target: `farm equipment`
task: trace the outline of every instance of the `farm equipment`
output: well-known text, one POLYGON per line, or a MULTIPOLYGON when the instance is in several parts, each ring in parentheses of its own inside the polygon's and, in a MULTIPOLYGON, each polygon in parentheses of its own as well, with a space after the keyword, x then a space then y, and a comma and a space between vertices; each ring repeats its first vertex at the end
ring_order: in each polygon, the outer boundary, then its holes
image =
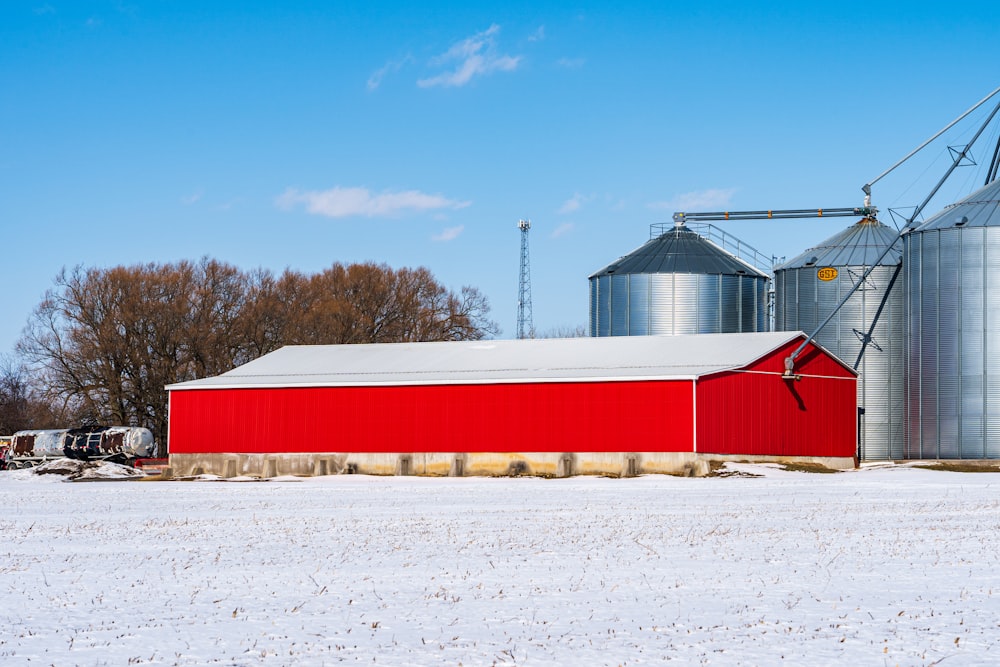
POLYGON ((10 445, 0 461, 8 469, 30 468, 53 459, 66 458, 81 460, 106 460, 118 463, 131 464, 137 459, 155 457, 158 452, 151 431, 141 427, 114 426, 108 427, 94 426, 67 429, 28 430, 16 432, 10 439, 10 445))

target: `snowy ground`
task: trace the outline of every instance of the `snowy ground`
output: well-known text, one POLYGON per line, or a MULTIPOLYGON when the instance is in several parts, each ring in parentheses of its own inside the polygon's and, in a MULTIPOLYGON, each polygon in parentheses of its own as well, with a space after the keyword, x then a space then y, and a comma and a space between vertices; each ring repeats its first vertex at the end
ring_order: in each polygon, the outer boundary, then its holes
POLYGON ((22 471, 0 473, 0 664, 7 665, 320 665, 346 663, 401 665, 542 665, 729 664, 988 665, 1000 663, 1000 475, 880 468, 827 475, 744 467, 767 476, 692 479, 651 476, 634 479, 438 479, 349 476, 263 482, 67 482, 22 471))

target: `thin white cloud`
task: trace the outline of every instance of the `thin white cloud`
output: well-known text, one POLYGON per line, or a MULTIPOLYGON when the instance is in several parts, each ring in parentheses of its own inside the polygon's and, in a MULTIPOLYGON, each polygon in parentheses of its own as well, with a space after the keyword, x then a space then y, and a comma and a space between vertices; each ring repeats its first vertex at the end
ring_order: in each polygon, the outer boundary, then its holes
POLYGON ((431 77, 417 80, 417 86, 424 88, 439 86, 446 87, 459 87, 468 84, 474 77, 489 74, 495 71, 514 71, 522 60, 520 56, 501 55, 497 51, 495 38, 500 29, 500 25, 494 24, 485 31, 478 33, 455 44, 446 52, 430 61, 431 66, 449 66, 455 63, 454 67, 431 77))
POLYGON ((576 69, 582 67, 585 63, 585 58, 570 58, 564 57, 556 60, 556 66, 569 69, 576 69))
POLYGON ((196 203, 201 200, 203 196, 203 191, 199 190, 189 195, 181 197, 181 202, 185 205, 192 205, 196 203))
POLYGON ((100 27, 103 23, 102 19, 98 17, 89 17, 85 22, 85 26, 89 28, 96 28, 100 27))
POLYGON ((678 212, 718 209, 728 206, 737 189, 733 188, 724 189, 715 188, 681 194, 668 201, 654 202, 647 205, 649 209, 660 210, 666 210, 678 212))
POLYGON ((374 91, 380 86, 383 79, 389 74, 396 73, 404 66, 414 60, 409 54, 401 59, 388 61, 384 66, 374 72, 369 78, 367 82, 367 90, 374 91))
POLYGON ((440 242, 446 242, 451 241, 458 237, 464 230, 464 225, 458 225, 458 226, 446 228, 439 234, 433 236, 432 240, 440 242))
POLYGON ((562 237, 574 229, 575 224, 566 222, 568 223, 563 223, 556 228, 550 235, 553 239, 562 237))
POLYGON ((413 190, 373 194, 367 188, 337 186, 324 191, 305 191, 290 187, 274 201, 278 207, 289 210, 303 204, 306 211, 313 214, 334 218, 358 216, 367 217, 395 217, 407 211, 421 212, 442 209, 460 209, 471 205, 471 202, 448 199, 440 195, 432 195, 413 190))
POLYGON ((534 33, 528 37, 528 42, 536 42, 544 40, 545 36, 545 26, 541 24, 534 33))
POLYGON ((593 199, 593 196, 584 195, 576 192, 573 197, 563 203, 557 212, 563 215, 572 213, 577 211, 586 203, 593 199))
POLYGON ((56 13, 56 9, 47 3, 45 4, 34 8, 33 12, 37 15, 52 14, 56 13))
POLYGON ((116 2, 115 9, 120 13, 130 17, 135 18, 138 12, 138 8, 134 5, 128 4, 120 1, 116 2))

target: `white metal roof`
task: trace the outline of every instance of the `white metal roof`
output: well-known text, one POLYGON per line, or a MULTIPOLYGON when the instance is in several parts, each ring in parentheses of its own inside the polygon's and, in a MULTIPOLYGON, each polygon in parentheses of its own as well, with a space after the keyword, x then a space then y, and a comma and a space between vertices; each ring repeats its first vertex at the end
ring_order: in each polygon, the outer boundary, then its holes
POLYGON ((746 366, 791 341, 805 337, 802 332, 771 332, 664 336, 646 336, 380 344, 307 346, 287 346, 219 376, 169 385, 168 390, 279 387, 465 384, 532 382, 616 381, 654 379, 689 379, 746 366))

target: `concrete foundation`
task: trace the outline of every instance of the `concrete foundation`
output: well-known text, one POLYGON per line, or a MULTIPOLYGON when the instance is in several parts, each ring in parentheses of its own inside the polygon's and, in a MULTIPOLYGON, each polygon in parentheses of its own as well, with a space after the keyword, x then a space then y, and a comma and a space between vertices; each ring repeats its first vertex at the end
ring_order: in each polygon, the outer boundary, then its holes
POLYGON ((817 465, 832 469, 855 468, 855 459, 846 457, 821 457, 735 456, 681 452, 605 452, 563 453, 386 453, 382 454, 322 453, 256 454, 170 454, 170 470, 173 477, 186 477, 209 474, 226 478, 241 477, 269 478, 283 475, 308 476, 343 474, 444 476, 519 476, 568 477, 576 475, 595 475, 615 477, 632 477, 644 474, 663 474, 702 477, 711 473, 713 462, 738 462, 804 464, 817 465))

